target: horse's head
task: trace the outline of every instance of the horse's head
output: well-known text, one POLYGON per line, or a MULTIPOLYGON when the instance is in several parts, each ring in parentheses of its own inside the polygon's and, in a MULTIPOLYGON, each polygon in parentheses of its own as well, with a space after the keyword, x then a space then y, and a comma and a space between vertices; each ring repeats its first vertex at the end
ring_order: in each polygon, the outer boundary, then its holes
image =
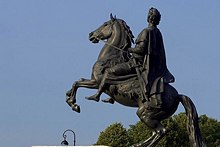
POLYGON ((113 14, 111 14, 110 17, 111 19, 110 20, 106 22, 94 31, 90 33, 89 34, 89 40, 93 42, 93 43, 97 43, 100 41, 98 40, 103 40, 107 39, 111 36, 114 22, 117 19, 111 15, 113 14))

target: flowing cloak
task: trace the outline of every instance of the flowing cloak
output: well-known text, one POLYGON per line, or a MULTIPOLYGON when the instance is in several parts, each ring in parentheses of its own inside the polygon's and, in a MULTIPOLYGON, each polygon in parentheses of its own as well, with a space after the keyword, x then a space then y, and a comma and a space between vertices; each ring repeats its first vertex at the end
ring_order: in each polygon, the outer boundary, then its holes
POLYGON ((148 27, 143 30, 138 36, 135 42, 137 46, 141 41, 145 44, 140 48, 143 50, 141 55, 140 53, 138 59, 143 63, 143 67, 142 76, 144 80, 145 85, 144 85, 148 94, 146 95, 151 95, 159 93, 162 93, 164 90, 164 83, 170 83, 175 81, 174 76, 168 71, 166 63, 166 59, 164 46, 163 42, 162 35, 159 29, 155 27, 148 27))

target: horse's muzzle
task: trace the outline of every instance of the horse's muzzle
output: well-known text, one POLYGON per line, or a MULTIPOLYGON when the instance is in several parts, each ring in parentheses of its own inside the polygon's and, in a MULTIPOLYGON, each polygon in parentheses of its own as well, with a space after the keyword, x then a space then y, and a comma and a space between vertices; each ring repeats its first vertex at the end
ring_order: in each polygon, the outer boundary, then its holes
POLYGON ((96 37, 92 31, 90 34, 89 32, 89 40, 93 43, 98 43, 99 42, 99 38, 98 40, 97 35, 96 37))

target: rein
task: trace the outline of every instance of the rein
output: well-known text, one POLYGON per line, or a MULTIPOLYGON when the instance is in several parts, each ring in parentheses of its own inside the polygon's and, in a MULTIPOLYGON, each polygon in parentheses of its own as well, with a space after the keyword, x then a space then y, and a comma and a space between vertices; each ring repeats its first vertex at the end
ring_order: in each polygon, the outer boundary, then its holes
POLYGON ((110 44, 106 41, 102 40, 98 38, 97 37, 98 40, 103 42, 107 45, 113 47, 113 48, 125 53, 129 52, 127 51, 122 50, 127 46, 128 43, 126 43, 126 44, 122 49, 111 44, 110 44))

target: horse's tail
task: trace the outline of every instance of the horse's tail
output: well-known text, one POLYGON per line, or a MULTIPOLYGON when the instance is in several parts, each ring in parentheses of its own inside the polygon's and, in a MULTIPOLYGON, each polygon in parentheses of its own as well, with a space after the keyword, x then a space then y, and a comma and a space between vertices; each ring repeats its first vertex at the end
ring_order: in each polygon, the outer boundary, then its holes
POLYGON ((187 125, 187 129, 189 133, 189 139, 192 145, 192 147, 201 147, 203 146, 201 134, 198 121, 198 116, 197 111, 195 106, 189 97, 188 97, 184 95, 179 95, 180 100, 185 109, 187 117, 188 124, 187 125))

